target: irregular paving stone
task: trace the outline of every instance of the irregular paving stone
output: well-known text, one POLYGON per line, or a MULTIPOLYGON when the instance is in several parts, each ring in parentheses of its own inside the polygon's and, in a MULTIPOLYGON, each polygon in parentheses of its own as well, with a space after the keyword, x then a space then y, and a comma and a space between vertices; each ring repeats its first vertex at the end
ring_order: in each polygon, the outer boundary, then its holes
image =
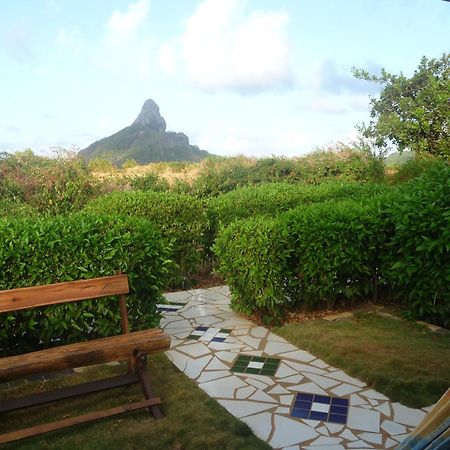
POLYGON ((394 447, 392 446, 399 444, 396 441, 390 438, 388 438, 385 443, 384 446, 387 449, 394 447))
POLYGON ((374 408, 379 411, 384 415, 390 417, 391 415, 391 409, 389 405, 389 402, 386 402, 379 405, 374 408))
POLYGON ((301 375, 293 375, 288 377, 280 379, 279 381, 285 383, 291 383, 293 384, 298 383, 305 378, 301 375))
POLYGON ((350 406, 348 412, 347 424, 349 428, 365 431, 374 432, 379 432, 380 428, 380 415, 379 411, 367 410, 357 407, 350 406))
POLYGON ((321 426, 321 427, 316 428, 317 431, 323 435, 328 436, 329 436, 329 431, 325 426, 321 426))
POLYGON ((264 402, 272 402, 278 404, 278 401, 274 399, 274 398, 267 394, 263 391, 258 389, 250 398, 249 396, 249 400, 264 402))
POLYGON ((270 394, 289 394, 289 391, 282 386, 280 385, 275 385, 272 389, 267 392, 270 394))
POLYGON ((196 379, 200 374, 205 367, 210 361, 213 357, 210 355, 206 355, 206 356, 193 360, 195 359, 189 359, 185 368, 184 373, 189 377, 193 379, 196 379))
POLYGON ((245 386, 247 387, 243 387, 236 390, 236 394, 235 395, 237 399, 246 399, 256 391, 256 387, 252 386, 245 386))
POLYGON ((297 374, 297 371, 296 371, 288 366, 283 362, 281 362, 279 366, 275 375, 277 378, 282 378, 297 374))
POLYGON ((350 384, 361 387, 365 387, 366 385, 365 383, 355 378, 348 375, 339 369, 338 371, 330 372, 323 375, 349 384, 350 384))
POLYGON ((264 349, 264 352, 270 355, 275 355, 280 353, 287 352, 293 350, 297 350, 297 349, 294 345, 287 343, 278 342, 274 342, 268 341, 264 349))
POLYGON ((281 395, 280 398, 280 403, 284 405, 291 405, 292 402, 294 398, 294 395, 281 395))
POLYGON ((394 413, 394 421, 403 424, 413 426, 417 426, 421 421, 425 417, 426 413, 420 410, 414 409, 404 406, 399 403, 393 403, 392 405, 394 413))
POLYGON ((296 361, 309 362, 315 359, 315 357, 309 353, 305 351, 301 350, 294 350, 296 351, 292 351, 285 353, 281 353, 283 354, 279 356, 284 358, 296 360, 296 361))
POLYGON ((369 390, 363 391, 359 394, 363 396, 364 396, 371 399, 380 400, 389 400, 386 396, 372 389, 367 389, 369 390))
POLYGON ((233 375, 228 377, 227 377, 202 383, 199 384, 200 388, 204 390, 206 393, 212 397, 219 398, 233 398, 236 396, 234 394, 237 388, 246 386, 246 383, 237 377, 233 375))
POLYGON ((221 378, 224 378, 230 375, 230 371, 221 370, 223 371, 213 371, 203 372, 197 380, 198 383, 201 383, 221 378))
POLYGON ((332 389, 331 392, 335 395, 339 397, 343 397, 356 392, 360 391, 361 388, 351 385, 344 383, 332 389))
POLYGON ((252 430, 256 436, 263 440, 267 440, 272 430, 272 413, 263 412, 246 417, 241 418, 252 430))
POLYGON ((287 389, 298 392, 312 393, 313 394, 327 395, 327 392, 322 389, 318 386, 311 382, 312 383, 307 383, 291 386, 287 386, 287 389))
POLYGON ((357 435, 359 436, 358 437, 370 443, 379 444, 383 443, 382 442, 382 434, 380 433, 361 433, 357 435))
POLYGON ((314 438, 319 435, 315 430, 307 425, 303 424, 292 419, 275 414, 274 417, 274 431, 271 439, 269 443, 273 448, 284 447, 297 444, 314 438))
POLYGON ((331 437, 321 436, 319 437, 310 444, 313 445, 331 445, 338 444, 342 442, 342 438, 336 437, 331 437))
POLYGON ((342 437, 347 440, 351 441, 358 440, 357 436, 350 431, 349 429, 345 429, 340 435, 342 437))
POLYGON ((373 448, 373 446, 361 440, 358 440, 347 444, 347 447, 353 449, 358 449, 373 448))
POLYGON ((230 367, 221 362, 217 357, 213 357, 211 361, 205 368, 205 370, 230 370, 230 367))
POLYGON ((381 423, 381 428, 385 431, 391 435, 397 435, 406 433, 406 427, 393 421, 386 420, 381 423))
POLYGON ((344 428, 344 425, 331 423, 325 423, 325 425, 331 433, 336 433, 340 431, 344 428))
POLYGON ((244 400, 220 400, 219 398, 218 402, 233 415, 238 418, 242 418, 246 416, 249 416, 262 411, 275 408, 276 406, 272 403, 265 403, 255 402, 244 400))

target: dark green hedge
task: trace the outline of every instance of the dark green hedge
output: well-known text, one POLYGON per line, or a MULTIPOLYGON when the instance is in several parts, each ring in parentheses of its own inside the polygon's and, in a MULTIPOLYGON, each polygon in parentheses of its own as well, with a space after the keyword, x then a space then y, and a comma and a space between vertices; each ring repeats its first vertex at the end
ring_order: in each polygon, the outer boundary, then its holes
POLYGON ((408 308, 414 317, 424 319, 450 328, 450 168, 446 163, 435 164, 420 176, 400 188, 401 194, 395 203, 387 205, 386 209, 392 223, 392 236, 389 241, 388 252, 385 258, 385 276, 396 296, 407 301, 408 308))
POLYGON ((446 163, 434 167, 409 184, 381 195, 337 202, 327 202, 298 207, 273 219, 265 217, 236 221, 229 226, 221 229, 214 250, 219 259, 219 271, 230 285, 234 307, 247 314, 257 313, 275 318, 281 316, 286 308, 295 305, 325 308, 338 303, 352 302, 375 297, 395 298, 415 317, 448 327, 450 322, 450 170, 446 163))
POLYGON ((161 192, 146 192, 138 191, 114 193, 100 197, 89 203, 83 211, 92 212, 99 214, 135 216, 144 218, 152 222, 173 245, 173 258, 181 270, 173 276, 174 282, 180 281, 185 276, 196 272, 202 261, 205 235, 208 229, 208 222, 204 204, 202 201, 190 195, 161 192))
POLYGON ((227 225, 237 219, 241 219, 264 215, 274 217, 281 213, 292 209, 298 206, 333 200, 352 199, 358 199, 364 197, 370 197, 389 190, 385 185, 370 183, 366 184, 353 182, 331 181, 316 186, 303 184, 279 183, 272 183, 256 186, 240 188, 212 199, 208 203, 210 217, 210 221, 219 225, 227 225))
MULTIPOLYGON (((154 226, 142 219, 99 216, 78 214, 68 217, 0 220, 0 290, 112 275, 120 271, 129 275, 131 294, 129 298, 130 321, 133 329, 153 327, 159 323, 159 316, 156 311, 156 304, 161 298, 161 291, 164 287, 170 263, 168 259, 170 249, 154 226)), ((115 334, 121 330, 117 300, 109 299, 104 300, 72 303, 61 306, 41 308, 18 313, 0 315, 0 356, 19 353, 62 343, 73 342, 115 334)))

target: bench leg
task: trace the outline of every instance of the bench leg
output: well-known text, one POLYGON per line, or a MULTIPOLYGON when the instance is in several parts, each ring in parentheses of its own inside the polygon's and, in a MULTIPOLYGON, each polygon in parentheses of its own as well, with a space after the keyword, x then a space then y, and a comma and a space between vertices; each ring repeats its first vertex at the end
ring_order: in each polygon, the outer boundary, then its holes
MULTIPOLYGON (((154 399, 155 397, 153 390, 151 386, 151 383, 147 368, 147 356, 138 352, 135 356, 135 366, 145 398, 148 400, 154 399)), ((160 408, 157 404, 149 406, 149 410, 155 419, 161 419, 163 416, 160 408)))

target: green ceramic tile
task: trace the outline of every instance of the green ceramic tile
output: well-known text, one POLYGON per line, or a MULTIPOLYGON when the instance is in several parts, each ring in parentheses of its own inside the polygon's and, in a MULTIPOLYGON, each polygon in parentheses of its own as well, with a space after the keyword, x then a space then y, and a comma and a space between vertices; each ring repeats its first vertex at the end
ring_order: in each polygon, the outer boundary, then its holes
POLYGON ((275 374, 276 370, 277 369, 268 368, 265 368, 261 369, 261 375, 272 376, 275 374))
POLYGON ((263 357, 259 357, 255 356, 252 359, 252 361, 257 362, 263 362, 263 364, 266 360, 267 359, 263 357))
POLYGON ((260 373, 260 369, 248 368, 245 371, 245 373, 252 374, 258 374, 260 373))
POLYGON ((246 368, 245 366, 243 367, 237 366, 239 367, 234 366, 231 368, 231 372, 232 371, 240 373, 244 373, 246 368))
POLYGON ((197 340, 200 339, 201 336, 197 335, 190 335, 186 338, 191 339, 197 340))

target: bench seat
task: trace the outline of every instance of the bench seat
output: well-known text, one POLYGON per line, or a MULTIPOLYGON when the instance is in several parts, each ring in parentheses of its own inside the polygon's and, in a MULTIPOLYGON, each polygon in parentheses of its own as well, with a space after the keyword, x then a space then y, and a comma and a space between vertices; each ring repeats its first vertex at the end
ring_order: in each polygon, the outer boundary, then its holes
POLYGON ((143 331, 139 331, 83 342, 66 345, 15 356, 0 358, 0 383, 20 378, 24 376, 44 373, 62 369, 73 368, 129 359, 136 350, 144 354, 168 350, 170 346, 170 337, 159 329, 149 329, 143 331))

